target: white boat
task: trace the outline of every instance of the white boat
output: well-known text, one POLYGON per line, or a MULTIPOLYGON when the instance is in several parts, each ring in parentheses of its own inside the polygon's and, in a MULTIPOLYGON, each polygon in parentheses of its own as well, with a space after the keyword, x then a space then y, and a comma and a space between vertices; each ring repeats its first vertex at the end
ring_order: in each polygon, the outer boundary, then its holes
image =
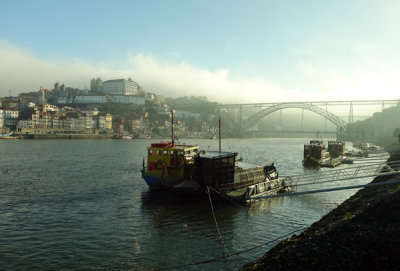
POLYGON ((11 132, 10 133, 4 134, 0 134, 0 139, 18 139, 18 136, 15 134, 11 132))

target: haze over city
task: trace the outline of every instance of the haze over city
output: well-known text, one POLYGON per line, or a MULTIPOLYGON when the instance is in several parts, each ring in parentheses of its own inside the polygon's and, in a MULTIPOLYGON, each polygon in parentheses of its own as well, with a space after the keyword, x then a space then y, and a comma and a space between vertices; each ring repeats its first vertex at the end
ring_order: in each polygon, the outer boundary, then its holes
POLYGON ((15 95, 21 92, 38 91, 40 86, 52 87, 55 81, 77 88, 90 88, 90 79, 99 77, 105 80, 117 78, 131 78, 139 83, 146 90, 173 97, 188 95, 200 95, 219 102, 259 102, 335 100, 399 99, 400 76, 399 51, 400 39, 398 34, 400 2, 396 1, 186 1, 40 1, 3 1, 0 13, 0 96, 15 95))

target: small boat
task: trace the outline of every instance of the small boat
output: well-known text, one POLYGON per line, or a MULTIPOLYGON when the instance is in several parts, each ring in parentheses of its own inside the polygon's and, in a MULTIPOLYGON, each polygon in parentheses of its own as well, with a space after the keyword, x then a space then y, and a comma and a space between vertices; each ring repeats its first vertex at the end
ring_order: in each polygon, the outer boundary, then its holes
POLYGON ((319 167, 322 162, 326 162, 330 158, 329 154, 326 150, 325 144, 324 144, 322 140, 316 139, 318 140, 310 140, 310 143, 304 145, 303 160, 303 165, 307 167, 319 167))
POLYGON ((0 134, 0 139, 17 139, 19 138, 18 135, 14 134, 16 133, 9 132, 11 133, 4 134, 0 134))
POLYGON ((368 157, 368 153, 363 151, 359 151, 357 152, 353 150, 352 150, 348 152, 347 151, 345 155, 348 157, 368 157))
POLYGON ((350 158, 345 156, 341 162, 343 164, 353 164, 354 162, 354 160, 350 158))
POLYGON ((279 177, 274 164, 267 166, 256 166, 237 161, 237 152, 222 152, 220 143, 219 151, 208 151, 200 150, 198 145, 179 144, 174 142, 174 135, 171 142, 165 142, 153 143, 147 150, 147 163, 143 160, 142 176, 150 188, 176 192, 180 194, 201 194, 205 195, 211 190, 225 198, 240 202, 247 202, 260 196, 288 192, 288 188, 285 182, 284 178, 279 177))
POLYGON ((368 143, 362 142, 355 142, 354 144, 353 142, 353 147, 357 148, 361 150, 366 150, 368 145, 366 144, 368 143))
POLYGON ((128 135, 126 135, 116 134, 112 136, 112 139, 132 139, 132 137, 128 135))
POLYGON ((134 138, 137 139, 149 139, 152 137, 150 135, 142 134, 138 134, 134 135, 134 138))

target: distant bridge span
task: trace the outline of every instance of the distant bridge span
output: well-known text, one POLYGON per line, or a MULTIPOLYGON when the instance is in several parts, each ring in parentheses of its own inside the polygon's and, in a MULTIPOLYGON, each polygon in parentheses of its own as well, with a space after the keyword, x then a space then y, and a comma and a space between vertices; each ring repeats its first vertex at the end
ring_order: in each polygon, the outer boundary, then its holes
POLYGON ((243 129, 246 130, 250 128, 256 124, 260 120, 264 117, 276 111, 288 108, 298 108, 308 110, 318 114, 327 119, 337 126, 338 131, 344 131, 347 126, 347 123, 339 117, 332 113, 320 107, 307 103, 280 103, 264 109, 253 115, 243 122, 243 129))
POLYGON ((279 110, 290 108, 298 108, 310 111, 320 115, 334 124, 339 132, 344 131, 347 127, 348 123, 341 118, 327 110, 328 106, 349 106, 349 123, 353 123, 353 106, 371 106, 382 105, 382 111, 387 106, 395 106, 400 104, 400 99, 395 99, 391 100, 360 100, 338 101, 320 101, 298 102, 285 102, 275 103, 269 102, 253 103, 231 104, 208 103, 204 104, 188 104, 176 106, 175 109, 186 110, 194 110, 205 109, 220 114, 221 109, 239 109, 239 130, 244 131, 252 127, 260 120, 267 115, 279 110), (246 120, 242 118, 242 108, 266 108, 251 116, 246 120), (321 108, 325 106, 325 109, 321 108))

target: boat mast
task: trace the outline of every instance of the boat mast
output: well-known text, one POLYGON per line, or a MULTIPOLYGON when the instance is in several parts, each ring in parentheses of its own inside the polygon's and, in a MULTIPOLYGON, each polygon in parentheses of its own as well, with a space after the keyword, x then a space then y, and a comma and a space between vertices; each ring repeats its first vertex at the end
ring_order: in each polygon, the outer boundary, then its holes
POLYGON ((221 156, 221 121, 219 117, 219 123, 218 127, 219 133, 219 153, 221 156))
POLYGON ((174 129, 173 131, 174 124, 173 109, 171 109, 171 133, 172 141, 172 145, 174 145, 174 129))

